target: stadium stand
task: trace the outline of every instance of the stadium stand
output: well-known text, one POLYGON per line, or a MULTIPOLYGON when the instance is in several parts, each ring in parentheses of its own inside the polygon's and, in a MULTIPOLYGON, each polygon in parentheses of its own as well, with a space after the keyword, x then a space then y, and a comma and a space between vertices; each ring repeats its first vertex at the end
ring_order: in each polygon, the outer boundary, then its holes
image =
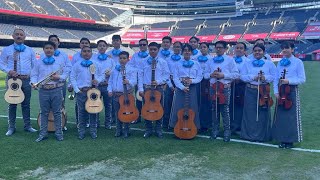
POLYGON ((0 27, 0 34, 7 35, 11 35, 13 30, 15 27, 15 25, 9 24, 2 24, 1 22, 0 27))
POLYGON ((266 15, 262 13, 259 13, 256 18, 253 26, 249 26, 249 31, 248 29, 247 34, 264 33, 269 33, 272 29, 273 28, 272 24, 275 20, 279 19, 280 15, 280 13, 279 12, 276 12, 266 15))
POLYGON ((62 15, 53 4, 46 0, 31 0, 31 2, 32 2, 36 5, 40 6, 50 15, 58 16, 62 16, 62 15))
POLYGON ((36 13, 40 13, 35 9, 33 8, 31 3, 29 1, 21 0, 17 0, 13 1, 23 10, 21 11, 36 13))
POLYGON ((222 33, 223 35, 234 34, 243 34, 246 29, 246 27, 247 23, 252 21, 254 16, 254 14, 249 14, 251 15, 244 15, 240 17, 232 17, 228 22, 229 25, 225 27, 222 33))
POLYGON ((76 7, 82 12, 84 12, 90 16, 90 18, 98 21, 101 21, 101 18, 98 12, 93 9, 90 5, 88 5, 81 3, 72 2, 71 4, 72 4, 76 7))
POLYGON ((179 21, 177 24, 177 29, 173 29, 170 35, 173 36, 192 36, 196 34, 198 30, 199 29, 197 29, 199 25, 203 24, 204 20, 187 20, 185 21, 179 21))

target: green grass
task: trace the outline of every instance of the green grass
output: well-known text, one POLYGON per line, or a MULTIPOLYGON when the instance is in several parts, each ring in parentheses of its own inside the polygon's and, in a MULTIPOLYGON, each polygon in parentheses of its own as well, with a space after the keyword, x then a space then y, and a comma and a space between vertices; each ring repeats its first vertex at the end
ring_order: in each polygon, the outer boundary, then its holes
MULTIPOLYGON (((56 141, 51 133, 48 140, 40 143, 34 143, 38 135, 24 132, 21 118, 17 120, 17 132, 11 137, 4 136, 7 126, 7 118, 0 118, 0 178, 9 179, 43 179, 60 177, 66 179, 74 178, 89 179, 100 177, 123 179, 137 178, 148 179, 182 179, 187 178, 208 179, 216 178, 233 179, 281 179, 317 179, 320 174, 320 153, 310 153, 279 149, 231 142, 226 144, 219 140, 213 142, 207 139, 201 138, 185 141, 175 139, 173 135, 166 135, 163 140, 153 137, 146 139, 142 139, 143 131, 133 131, 130 139, 114 138, 114 130, 107 130, 100 128, 98 132, 98 139, 94 141, 88 135, 83 141, 77 140, 77 132, 74 124, 68 124, 68 130, 65 134, 65 139, 62 143, 56 141), (90 175, 90 170, 96 172, 90 175)), ((301 86, 302 118, 304 141, 297 145, 302 148, 320 149, 319 134, 320 99, 319 92, 320 62, 304 62, 307 76, 307 83, 301 86)), ((33 91, 31 117, 37 117, 38 109, 37 92, 33 91)), ((69 121, 74 122, 73 101, 66 100, 69 121)), ((7 106, 3 98, 1 98, 0 115, 7 115, 7 106)), ((0 89, 4 89, 4 75, 0 73, 0 89)), ((140 123, 134 127, 144 127, 140 123)), ((21 116, 20 108, 17 116, 21 116)))

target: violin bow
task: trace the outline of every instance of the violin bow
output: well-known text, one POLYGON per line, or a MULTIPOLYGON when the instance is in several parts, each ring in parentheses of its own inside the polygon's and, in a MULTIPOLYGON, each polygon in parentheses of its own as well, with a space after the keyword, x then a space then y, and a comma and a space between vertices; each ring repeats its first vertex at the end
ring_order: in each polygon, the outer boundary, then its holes
POLYGON ((232 110, 232 117, 234 123, 234 110, 235 104, 234 106, 235 102, 235 99, 234 101, 235 97, 235 85, 236 83, 234 79, 233 86, 233 100, 232 98, 233 102, 233 103, 232 107, 233 105, 232 110))
POLYGON ((257 123, 259 119, 259 101, 260 97, 259 99, 260 87, 260 80, 262 73, 262 72, 261 70, 258 74, 258 84, 257 99, 256 114, 256 119, 257 123))
MULTIPOLYGON (((219 80, 218 82, 219 78, 216 78, 216 88, 215 92, 216 96, 216 108, 215 106, 216 110, 216 118, 217 122, 219 118, 218 117, 218 113, 219 115, 218 110, 218 98, 217 94, 218 96, 217 90, 218 92, 218 84, 219 80)), ((217 69, 218 73, 220 70, 219 66, 217 69)))

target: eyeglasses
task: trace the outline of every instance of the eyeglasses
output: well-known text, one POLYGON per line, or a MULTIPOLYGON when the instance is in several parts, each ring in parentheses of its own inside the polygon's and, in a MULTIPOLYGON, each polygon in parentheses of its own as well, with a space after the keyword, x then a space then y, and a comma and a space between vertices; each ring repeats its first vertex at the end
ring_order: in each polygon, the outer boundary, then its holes
POLYGON ((139 46, 147 46, 147 44, 139 44, 139 46))

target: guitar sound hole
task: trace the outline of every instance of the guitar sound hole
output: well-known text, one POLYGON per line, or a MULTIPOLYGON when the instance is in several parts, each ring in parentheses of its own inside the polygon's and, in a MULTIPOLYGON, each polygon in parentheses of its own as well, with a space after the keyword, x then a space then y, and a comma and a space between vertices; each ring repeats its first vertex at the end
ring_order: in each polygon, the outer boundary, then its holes
POLYGON ((150 101, 154 102, 155 101, 155 97, 153 96, 151 96, 150 99, 150 101))
POLYGON ((98 96, 96 95, 98 94, 93 93, 92 95, 91 93, 90 99, 92 100, 96 100, 98 96))
POLYGON ((17 83, 13 83, 12 85, 11 83, 11 89, 15 91, 18 89, 19 89, 19 85, 17 83))
POLYGON ((187 115, 185 115, 183 116, 184 120, 188 120, 189 118, 189 116, 187 115))
POLYGON ((124 104, 129 105, 130 103, 130 101, 128 100, 124 100, 124 104))

